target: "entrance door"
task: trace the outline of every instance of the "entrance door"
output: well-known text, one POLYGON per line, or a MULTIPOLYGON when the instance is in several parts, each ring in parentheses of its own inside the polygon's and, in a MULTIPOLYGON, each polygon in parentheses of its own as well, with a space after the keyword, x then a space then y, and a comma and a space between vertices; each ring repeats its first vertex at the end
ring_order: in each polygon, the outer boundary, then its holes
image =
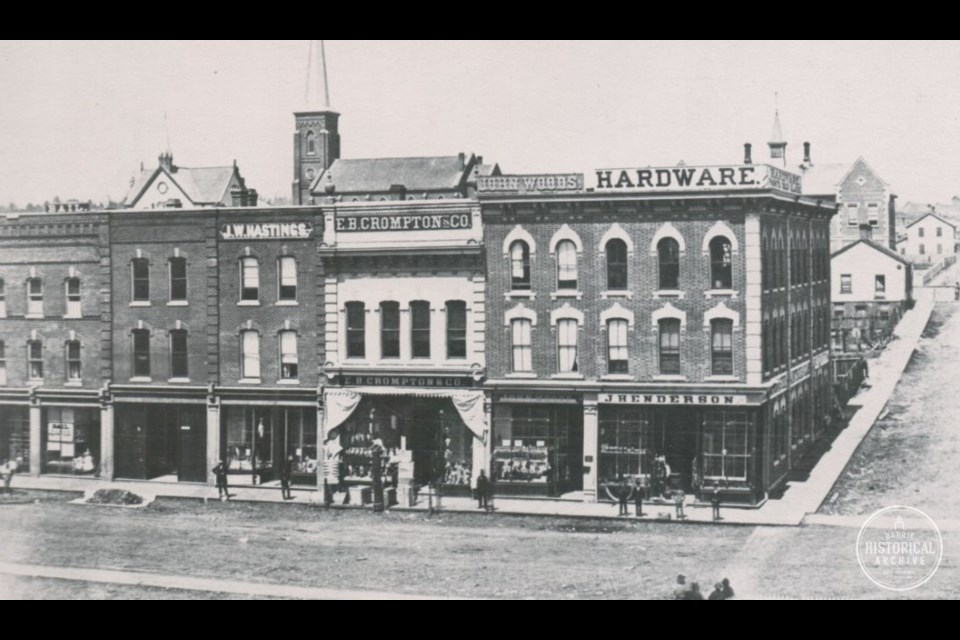
POLYGON ((146 427, 144 423, 144 412, 142 406, 118 406, 115 427, 115 474, 117 478, 140 479, 147 479, 146 450, 146 427))
POLYGON ((178 427, 179 433, 179 453, 178 480, 182 482, 205 482, 207 478, 206 441, 206 421, 205 410, 199 407, 185 407, 179 413, 178 427))
POLYGON ((699 416, 696 410, 679 409, 666 409, 659 412, 660 443, 661 447, 659 453, 665 457, 671 471, 671 488, 681 488, 687 492, 692 491, 692 478, 693 462, 697 454, 697 434, 699 430, 699 416))

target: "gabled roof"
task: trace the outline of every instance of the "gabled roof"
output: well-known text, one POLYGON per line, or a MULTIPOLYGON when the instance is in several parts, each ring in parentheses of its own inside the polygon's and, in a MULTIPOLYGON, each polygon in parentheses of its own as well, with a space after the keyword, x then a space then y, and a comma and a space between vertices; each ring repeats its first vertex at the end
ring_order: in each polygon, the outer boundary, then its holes
POLYGON ((954 229, 956 229, 955 225, 934 213, 928 212, 907 225, 907 229, 911 227, 928 217, 933 217, 954 229))
POLYGON ((202 205, 217 204, 223 202, 229 185, 237 170, 236 166, 204 167, 192 168, 173 166, 171 172, 159 166, 152 170, 143 170, 135 177, 134 182, 123 201, 126 206, 133 206, 149 185, 153 183, 159 174, 164 174, 183 191, 194 205, 202 205))
POLYGON ((316 177, 311 187, 311 192, 322 193, 332 184, 336 193, 389 192, 392 185, 402 185, 410 192, 455 190, 461 188, 468 170, 472 171, 473 157, 465 159, 462 164, 459 156, 441 156, 435 157, 382 158, 366 159, 338 159, 328 169, 316 177))
POLYGON ((909 266, 911 263, 907 260, 892 250, 871 240, 865 239, 864 238, 845 246, 835 252, 831 255, 831 259, 834 259, 857 245, 863 244, 905 265, 909 266))
POLYGON ((824 195, 835 196, 837 188, 850 171, 850 165, 835 163, 833 164, 815 164, 805 170, 802 175, 802 190, 805 195, 824 195))

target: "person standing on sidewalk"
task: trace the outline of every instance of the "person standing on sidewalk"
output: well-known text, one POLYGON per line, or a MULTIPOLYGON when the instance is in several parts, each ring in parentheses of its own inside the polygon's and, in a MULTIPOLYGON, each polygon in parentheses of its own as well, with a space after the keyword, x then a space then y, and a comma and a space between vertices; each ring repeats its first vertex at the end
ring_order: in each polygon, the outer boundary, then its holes
POLYGON ((293 460, 293 456, 289 456, 280 464, 280 477, 282 496, 283 501, 292 499, 291 486, 291 481, 293 460))
POLYGON ((485 470, 481 469, 476 480, 476 495, 478 502, 478 508, 487 511, 489 507, 488 502, 489 480, 485 474, 485 470))
POLYGON ((720 507, 721 497, 720 488, 718 484, 714 481, 710 494, 710 498, 712 509, 712 518, 715 523, 722 519, 720 515, 720 507))
POLYGON ((216 485, 218 492, 218 498, 224 501, 229 500, 229 492, 227 478, 227 466, 222 458, 212 470, 215 475, 216 481, 216 485))
POLYGON ((639 518, 646 514, 643 513, 643 501, 645 496, 645 492, 642 480, 639 476, 636 480, 634 488, 635 516, 639 518))
POLYGON ((673 495, 675 504, 676 512, 676 518, 679 520, 685 519, 684 506, 685 494, 683 490, 678 488, 674 491, 673 495))
POLYGON ((628 516, 628 504, 630 489, 630 487, 625 478, 621 476, 618 486, 619 494, 618 493, 619 505, 619 516, 628 516))

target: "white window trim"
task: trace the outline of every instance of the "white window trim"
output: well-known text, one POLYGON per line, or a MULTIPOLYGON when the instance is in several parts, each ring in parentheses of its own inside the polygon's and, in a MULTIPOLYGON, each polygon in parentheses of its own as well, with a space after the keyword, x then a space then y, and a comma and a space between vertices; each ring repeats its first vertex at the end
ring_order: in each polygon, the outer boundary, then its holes
POLYGON ((79 319, 83 317, 82 283, 79 274, 73 274, 64 280, 64 309, 65 307, 64 316, 65 319, 79 319), (79 300, 75 302, 78 308, 78 313, 71 313, 71 303, 69 291, 69 284, 70 280, 76 278, 79 284, 79 300))
POLYGON ((518 224, 508 233, 503 242, 503 253, 509 260, 510 254, 510 247, 516 240, 521 240, 527 243, 531 260, 536 250, 536 244, 534 238, 528 231, 518 224))
POLYGON ((627 321, 629 330, 633 330, 635 322, 635 314, 631 311, 623 307, 618 302, 600 313, 601 330, 606 331, 607 324, 609 320, 618 319, 627 321))
POLYGON ((579 269, 579 258, 583 252, 583 245, 579 236, 568 224, 564 223, 558 231, 554 233, 550 241, 550 253, 555 256, 558 244, 564 240, 568 240, 572 241, 576 249, 578 256, 578 271, 579 269))
POLYGON ((167 260, 168 272, 168 299, 167 306, 188 306, 189 295, 190 291, 189 278, 188 272, 186 275, 187 298, 183 299, 172 299, 172 269, 173 259, 183 259, 186 271, 187 260, 186 256, 176 251, 177 255, 172 256, 167 260))
POLYGON ((550 318, 551 328, 555 330, 558 321, 564 319, 575 319, 578 323, 578 331, 583 329, 584 323, 584 316, 583 312, 573 307, 571 307, 569 303, 565 303, 562 307, 555 309, 550 312, 550 318))
POLYGON ((537 325, 537 315, 535 311, 526 307, 523 303, 518 303, 517 305, 507 311, 504 316, 504 323, 505 327, 509 328, 513 320, 518 319, 528 319, 531 323, 531 328, 536 327, 537 325))
POLYGON ((680 324, 681 332, 684 332, 686 328, 687 316, 686 312, 674 307, 669 301, 665 305, 651 314, 651 325, 654 330, 659 330, 659 321, 665 319, 676 319, 680 320, 680 324))
POLYGON ((605 256, 607 243, 613 239, 621 239, 626 245, 628 253, 628 257, 632 257, 634 250, 634 245, 632 240, 629 235, 616 221, 603 235, 599 243, 599 253, 605 256))
POLYGON ((299 301, 300 292, 299 263, 294 255, 285 254, 277 257, 277 306, 296 306, 299 301), (295 287, 296 291, 294 299, 281 299, 280 296, 282 284, 282 263, 284 259, 289 259, 293 260, 294 266, 294 277, 296 282, 295 287))
POLYGON ((130 259, 130 306, 151 306, 152 294, 150 271, 150 258, 146 255, 137 250, 137 255, 130 259), (134 265, 136 260, 145 260, 147 265, 148 300, 137 300, 135 297, 136 282, 134 265))
POLYGON ((733 257, 739 254, 739 244, 734 231, 722 220, 716 222, 707 232, 704 237, 702 245, 702 254, 709 255, 710 250, 709 246, 712 240, 720 236, 725 237, 731 244, 731 253, 733 257))
POLYGON ((680 256, 683 257, 686 250, 684 238, 677 228, 671 222, 665 222, 657 231, 653 237, 650 246, 650 254, 653 256, 659 256, 658 248, 659 242, 665 238, 671 238, 678 242, 680 256))
POLYGON ((718 319, 726 319, 733 321, 733 328, 736 329, 740 327, 740 314, 736 311, 729 309, 722 300, 721 302, 704 313, 703 328, 709 329, 712 321, 718 319))

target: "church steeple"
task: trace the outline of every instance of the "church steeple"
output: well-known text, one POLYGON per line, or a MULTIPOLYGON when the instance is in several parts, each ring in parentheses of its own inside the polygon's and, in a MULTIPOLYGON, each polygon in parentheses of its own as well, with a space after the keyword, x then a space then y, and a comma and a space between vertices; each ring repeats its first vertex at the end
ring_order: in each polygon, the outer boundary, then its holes
POLYGON ((309 46, 303 111, 295 112, 294 169, 292 200, 294 204, 311 204, 310 183, 340 157, 340 140, 338 128, 339 113, 331 109, 324 45, 323 41, 311 41, 309 46))
POLYGON ((774 123, 770 141, 767 143, 770 151, 770 156, 771 160, 779 160, 782 165, 786 168, 786 151, 787 143, 784 139, 779 118, 779 111, 777 107, 775 111, 774 123))

